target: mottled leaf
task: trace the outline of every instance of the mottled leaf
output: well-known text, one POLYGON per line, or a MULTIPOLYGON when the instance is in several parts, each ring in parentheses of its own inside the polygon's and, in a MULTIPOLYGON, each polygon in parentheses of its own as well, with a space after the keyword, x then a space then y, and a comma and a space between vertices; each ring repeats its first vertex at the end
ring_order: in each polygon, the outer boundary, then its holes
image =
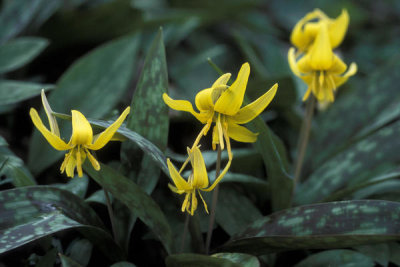
MULTIPOLYGON (((126 91, 134 71, 139 42, 139 37, 136 35, 131 35, 120 39, 115 40, 101 46, 74 62, 57 82, 57 89, 48 98, 49 103, 54 111, 69 114, 72 109, 78 110, 88 117, 96 118, 106 115, 118 102, 126 91)), ((63 154, 53 149, 36 129, 31 140, 28 160, 28 164, 30 168, 34 173, 38 173, 59 159, 63 154), (38 158, 42 159, 39 161, 35 160, 38 158)), ((70 124, 62 124, 60 128, 61 135, 69 140, 70 128, 70 124)), ((45 122, 45 116, 42 109, 41 116, 45 122)))
POLYGON ((400 224, 398 219, 400 215, 400 203, 396 202, 372 200, 356 200, 348 201, 324 203, 297 207, 278 212, 256 221, 245 230, 235 236, 219 250, 224 251, 239 252, 258 255, 285 250, 308 249, 340 248, 391 241, 400 239, 400 224))
POLYGON ((15 70, 23 66, 28 63, 32 60, 38 55, 47 47, 48 43, 46 39, 34 37, 22 37, 10 41, 0 46, 0 73, 3 73, 15 70))
POLYGON ((222 266, 227 267, 239 267, 242 266, 227 259, 209 256, 197 254, 191 254, 179 254, 169 255, 166 259, 166 267, 205 267, 203 266, 211 267, 218 267, 222 266))
POLYGON ((105 255, 111 259, 119 259, 123 258, 122 252, 114 242, 109 234, 103 230, 103 224, 96 214, 82 199, 67 191, 46 186, 33 186, 1 191, 0 194, 0 254, 1 254, 28 243, 61 231, 69 229, 78 229, 92 241, 105 255))
POLYGON ((295 196, 295 202, 299 204, 305 204, 320 201, 339 189, 365 181, 375 176, 377 172, 387 171, 387 165, 391 162, 394 164, 400 160, 400 155, 398 152, 400 148, 400 139, 396 137, 400 136, 400 121, 398 121, 378 131, 353 145, 346 150, 340 153, 319 167, 304 183, 299 185, 298 190, 295 196))
MULTIPOLYGON (((160 29, 152 44, 147 54, 142 71, 141 75, 131 102, 131 116, 128 117, 126 125, 127 128, 135 131, 156 145, 161 151, 165 151, 168 140, 168 131, 169 125, 168 108, 162 99, 162 94, 167 92, 168 80, 167 67, 163 39, 162 30, 160 29)), ((146 193, 151 194, 156 186, 161 170, 148 154, 141 152, 139 146, 132 142, 124 142, 122 145, 121 156, 126 167, 129 171, 129 177, 133 176, 135 183, 143 189, 146 193)), ((132 214, 130 219, 124 219, 119 226, 123 234, 118 238, 124 247, 128 247, 130 235, 137 217, 132 214)))
POLYGON ((0 105, 5 105, 14 104, 33 97, 39 95, 42 89, 47 90, 54 88, 54 86, 47 84, 42 84, 27 82, 20 81, 4 80, 0 80, 0 105))
POLYGON ((320 266, 334 266, 355 267, 371 267, 375 266, 374 261, 369 257, 361 253, 355 251, 344 249, 340 249, 336 250, 330 250, 317 253, 313 254, 295 265, 297 267, 320 266))
POLYGON ((388 244, 384 243, 381 244, 367 245, 352 247, 356 250, 367 256, 371 259, 378 263, 382 266, 387 267, 389 263, 390 255, 390 249, 388 244))
POLYGON ((310 156, 309 160, 314 167, 318 167, 321 163, 350 145, 359 138, 375 131, 387 123, 400 116, 400 111, 397 104, 400 99, 400 94, 395 85, 400 78, 400 66, 399 55, 389 60, 386 65, 376 69, 376 71, 368 76, 369 78, 362 83, 357 83, 358 86, 351 92, 338 98, 335 102, 326 112, 322 112, 316 119, 319 126, 318 131, 310 141, 310 156))
POLYGON ((172 241, 171 230, 167 221, 164 215, 155 201, 138 186, 130 180, 106 165, 102 164, 100 171, 95 171, 87 160, 84 165, 85 171, 97 182, 117 199, 126 205, 130 210, 134 214, 146 224, 156 235, 161 241, 168 252, 170 251, 172 241))

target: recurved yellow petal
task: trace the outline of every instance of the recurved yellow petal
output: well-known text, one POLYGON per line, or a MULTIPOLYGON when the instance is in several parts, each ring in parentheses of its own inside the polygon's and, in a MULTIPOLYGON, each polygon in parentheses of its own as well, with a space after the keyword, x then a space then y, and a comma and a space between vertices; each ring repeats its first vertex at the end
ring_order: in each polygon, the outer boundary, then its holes
POLYGON ((57 150, 67 150, 71 148, 71 146, 70 146, 63 141, 60 137, 53 133, 48 130, 44 125, 37 112, 34 108, 30 108, 30 116, 33 122, 36 127, 46 139, 49 143, 52 146, 57 150))
POLYGON ((205 116, 199 113, 195 112, 192 105, 189 101, 183 100, 174 100, 171 98, 165 93, 163 95, 163 99, 166 104, 171 108, 176 110, 188 112, 192 114, 197 119, 201 122, 204 123, 206 123, 208 118, 205 116))
POLYGON ((192 186, 195 188, 204 188, 208 186, 208 176, 204 160, 200 150, 198 147, 194 147, 192 152, 188 147, 188 152, 191 162, 191 164, 193 168, 193 182, 192 186))
POLYGON ((169 159, 167 159, 167 163, 170 174, 171 177, 174 183, 178 190, 188 191, 192 190, 192 188, 181 176, 169 159))
POLYGON ((90 124, 82 113, 76 110, 71 110, 72 116, 72 135, 69 144, 72 145, 88 145, 92 143, 93 136, 93 132, 90 124))
POLYGON ((90 152, 86 149, 85 150, 86 154, 94 169, 98 171, 100 170, 100 165, 99 163, 90 152))
POLYGON ((291 34, 290 38, 292 43, 301 50, 305 50, 308 47, 315 37, 315 32, 313 35, 311 31, 316 29, 311 27, 307 28, 309 20, 317 19, 319 16, 321 11, 317 9, 309 13, 296 24, 291 34))
POLYGON ((254 133, 242 126, 236 124, 232 122, 228 121, 228 133, 229 137, 237 141, 242 142, 246 142, 251 143, 256 142, 258 133, 254 133))
POLYGON ((288 52, 288 59, 289 65, 292 71, 296 76, 300 77, 301 75, 300 71, 297 65, 295 52, 295 48, 291 47, 288 52))
POLYGON ((266 93, 251 103, 242 108, 234 115, 229 118, 238 124, 243 124, 247 123, 252 120, 257 116, 267 107, 274 97, 277 91, 278 85, 279 84, 274 84, 266 93))
POLYGON ((338 87, 348 80, 349 77, 355 75, 357 71, 357 65, 355 63, 351 63, 351 64, 348 69, 347 72, 340 76, 333 76, 333 77, 336 87, 338 87))
POLYGON ((221 76, 213 83, 212 88, 223 85, 226 85, 230 78, 231 77, 231 73, 226 73, 221 76))
POLYGON ((310 57, 309 62, 313 70, 328 70, 332 66, 334 57, 329 38, 328 31, 326 23, 322 23, 319 32, 311 49, 308 56, 310 57))
POLYGON ((248 80, 250 73, 250 67, 248 63, 242 64, 242 66, 235 81, 228 89, 223 92, 215 104, 215 111, 227 115, 234 115, 240 108, 242 104, 248 80))
POLYGON ((86 146, 88 148, 93 150, 97 150, 102 148, 103 147, 111 140, 115 133, 122 124, 125 119, 128 115, 130 111, 130 107, 127 107, 115 122, 112 124, 100 134, 93 144, 90 144, 86 146))
POLYGON ((330 23, 328 31, 329 31, 330 40, 332 48, 332 49, 338 47, 336 46, 340 45, 344 38, 345 34, 346 34, 349 23, 349 16, 347 10, 344 9, 339 17, 338 17, 330 23))
POLYGON ((225 175, 229 169, 231 165, 232 160, 229 160, 227 164, 223 170, 220 174, 216 179, 214 182, 209 188, 201 189, 200 190, 208 192, 213 190, 215 187, 222 179, 225 175))
POLYGON ((330 73, 335 74, 341 74, 346 71, 347 67, 347 66, 338 56, 334 55, 334 60, 332 65, 330 69, 329 70, 330 73))

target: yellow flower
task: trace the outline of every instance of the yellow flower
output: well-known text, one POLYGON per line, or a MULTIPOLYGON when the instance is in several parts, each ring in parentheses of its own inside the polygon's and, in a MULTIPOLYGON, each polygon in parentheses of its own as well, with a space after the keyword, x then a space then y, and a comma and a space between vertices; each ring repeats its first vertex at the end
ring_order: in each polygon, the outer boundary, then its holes
POLYGON ((206 168, 203 157, 197 145, 191 149, 187 148, 189 157, 192 167, 192 172, 189 177, 187 181, 183 178, 168 158, 167 163, 169 169, 170 175, 175 185, 168 184, 169 188, 174 192, 180 194, 186 193, 186 195, 180 211, 185 212, 185 210, 193 216, 195 210, 197 209, 198 203, 196 195, 196 191, 197 191, 204 205, 206 212, 208 213, 207 205, 204 200, 200 192, 200 191, 209 191, 213 190, 227 172, 230 166, 230 160, 222 172, 216 179, 213 184, 209 187, 209 183, 208 176, 206 168))
POLYGON ((231 86, 226 85, 232 74, 227 73, 218 78, 211 87, 201 91, 196 95, 195 102, 199 112, 196 112, 189 101, 183 100, 174 100, 164 93, 163 96, 164 102, 172 109, 189 112, 205 125, 192 147, 196 147, 202 136, 207 134, 213 122, 215 122, 212 135, 213 150, 218 143, 224 150, 224 140, 225 140, 230 160, 232 157, 229 137, 240 142, 255 142, 258 134, 252 132, 241 125, 247 123, 252 120, 262 112, 268 105, 276 94, 278 84, 273 85, 270 90, 253 102, 241 108, 243 101, 248 79, 250 72, 250 67, 248 63, 244 63, 241 68, 236 79, 231 86))
POLYGON ((312 91, 319 102, 327 101, 332 102, 334 101, 334 96, 333 92, 351 76, 357 72, 357 65, 352 63, 346 73, 347 66, 339 57, 334 54, 331 47, 328 29, 327 25, 322 24, 311 48, 307 53, 298 60, 296 60, 295 49, 291 48, 288 53, 289 65, 294 74, 299 77, 309 86, 303 98, 304 102, 308 97, 312 91))
POLYGON ((119 118, 99 135, 93 136, 93 132, 91 126, 83 114, 76 110, 72 110, 72 135, 68 144, 61 139, 56 120, 48 103, 43 90, 42 92, 42 100, 50 125, 50 132, 45 126, 34 108, 30 108, 30 115, 33 122, 36 127, 42 134, 44 136, 51 146, 60 151, 69 150, 65 157, 60 169, 61 173, 66 172, 67 176, 74 177, 74 170, 77 169, 79 177, 82 177, 82 166, 87 156, 95 170, 99 170, 100 166, 98 162, 88 150, 98 150, 105 146, 112 138, 114 134, 121 125, 130 111, 130 107, 126 108, 119 118))
POLYGON ((317 35, 322 24, 324 24, 327 26, 328 34, 332 49, 336 48, 343 40, 347 30, 349 22, 349 16, 346 10, 342 10, 342 14, 335 19, 328 18, 320 9, 315 9, 314 11, 309 13, 296 24, 293 30, 290 38, 292 43, 298 48, 299 52, 306 52, 312 45, 317 35))

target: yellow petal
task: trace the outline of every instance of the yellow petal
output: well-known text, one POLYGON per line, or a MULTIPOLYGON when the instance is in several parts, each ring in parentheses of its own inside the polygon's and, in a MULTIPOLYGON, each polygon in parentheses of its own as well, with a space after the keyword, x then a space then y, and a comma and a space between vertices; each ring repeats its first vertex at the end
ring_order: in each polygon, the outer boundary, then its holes
POLYGON ((334 58, 330 42, 326 23, 322 23, 319 32, 313 45, 309 53, 310 61, 310 65, 312 69, 317 70, 328 70, 332 66, 334 58))
POLYGON ((295 75, 300 77, 301 75, 300 71, 297 65, 295 53, 295 48, 291 47, 288 52, 288 59, 289 65, 292 71, 295 75))
POLYGON ((312 12, 309 13, 296 24, 291 34, 290 38, 292 43, 300 50, 306 50, 315 37, 316 33, 312 34, 312 30, 316 30, 314 29, 316 28, 308 27, 309 23, 307 23, 311 20, 318 18, 321 12, 321 11, 317 9, 312 12))
POLYGON ((167 163, 170 174, 170 176, 178 190, 188 191, 192 190, 192 188, 181 176, 169 159, 167 159, 167 163))
POLYGON ((189 204, 191 194, 189 193, 188 192, 185 196, 185 198, 181 208, 181 210, 183 213, 186 209, 188 212, 189 208, 188 210, 190 204, 190 202, 189 204))
POLYGON ((257 116, 267 107, 274 97, 277 91, 278 85, 279 84, 274 84, 266 93, 251 103, 240 109, 236 114, 229 118, 234 121, 238 124, 243 124, 247 123, 252 120, 257 116))
POLYGON ((191 103, 189 101, 183 100, 174 100, 171 98, 165 93, 163 95, 163 99, 166 104, 171 108, 176 110, 188 112, 192 114, 198 120, 203 123, 206 123, 208 118, 208 117, 194 111, 194 110, 191 103))
POLYGON ((119 118, 100 134, 93 144, 89 144, 85 146, 92 150, 97 150, 102 148, 103 147, 111 140, 115 133, 122 124, 125 119, 129 113, 130 111, 130 107, 127 107, 119 117, 119 118))
POLYGON ((172 192, 173 191, 175 193, 181 194, 186 192, 182 190, 179 190, 174 186, 172 184, 168 183, 168 186, 172 192))
POLYGON ((193 182, 192 184, 193 188, 204 188, 208 186, 208 176, 204 160, 200 150, 198 147, 194 147, 192 151, 188 148, 188 152, 193 170, 193 182))
POLYGON ((92 165, 95 170, 98 171, 100 170, 100 165, 99 163, 93 155, 85 148, 85 152, 88 157, 90 162, 91 162, 92 165))
POLYGON ((69 156, 67 163, 66 161, 66 172, 67 176, 73 178, 74 176, 74 170, 76 166, 76 158, 73 152, 75 151, 73 149, 71 152, 70 158, 69 156))
POLYGON ((191 199, 191 212, 190 212, 192 216, 194 215, 194 211, 197 209, 198 203, 197 198, 194 190, 191 194, 192 194, 191 199))
POLYGON ((70 140, 70 144, 75 145, 87 145, 91 144, 93 137, 93 132, 90 124, 82 113, 76 110, 71 110, 72 116, 72 135, 70 140))
POLYGON ((54 134, 58 136, 60 136, 60 133, 56 118, 53 114, 53 112, 48 102, 43 88, 41 91, 41 95, 42 103, 44 107, 44 109, 48 118, 49 123, 50 127, 50 131, 54 134))
POLYGON ((242 126, 236 124, 229 121, 228 128, 228 133, 229 137, 237 141, 242 142, 246 142, 251 143, 256 142, 258 133, 257 134, 252 132, 246 128, 242 126))
POLYGON ((349 68, 346 73, 345 73, 341 76, 333 76, 333 78, 336 88, 340 86, 345 82, 347 81, 349 77, 355 75, 357 71, 357 65, 355 63, 351 63, 350 67, 349 68))
POLYGON ((208 192, 214 189, 222 179, 225 175, 229 169, 231 165, 232 160, 229 160, 227 164, 223 170, 220 174, 216 179, 212 185, 208 188, 204 189, 200 189, 200 190, 208 192))
POLYGON ((30 116, 32 120, 32 121, 36 127, 46 139, 52 147, 53 147, 57 150, 67 150, 71 148, 71 146, 70 146, 64 142, 61 138, 47 129, 42 122, 37 112, 34 108, 30 108, 30 116))
POLYGON ((231 76, 231 74, 230 73, 226 73, 221 76, 213 83, 212 88, 213 88, 223 85, 223 86, 226 85, 229 80, 231 76))
POLYGON ((201 194, 201 193, 198 189, 198 193, 203 203, 205 209, 207 213, 209 213, 206 202, 205 201, 201 194))
POLYGON ((310 57, 311 56, 307 55, 305 56, 304 56, 300 59, 297 62, 297 67, 300 73, 305 74, 306 74, 310 73, 314 71, 310 64, 310 57))
POLYGON ((347 67, 347 66, 339 57, 334 54, 334 59, 333 64, 329 70, 328 71, 333 74, 341 74, 346 71, 347 67))
POLYGON ((337 18, 331 23, 330 23, 328 31, 329 31, 330 40, 332 48, 332 49, 337 47, 337 46, 341 44, 347 31, 348 26, 349 22, 349 16, 347 10, 342 10, 342 11, 341 15, 337 18))
POLYGON ((230 115, 234 115, 240 108, 242 104, 248 80, 250 73, 250 67, 248 63, 242 64, 242 66, 235 81, 228 89, 223 92, 215 104, 215 111, 223 114, 230 115))
POLYGON ((214 106, 211 95, 212 95, 213 88, 209 88, 201 91, 196 95, 195 100, 196 107, 201 111, 213 111, 214 107, 214 106))

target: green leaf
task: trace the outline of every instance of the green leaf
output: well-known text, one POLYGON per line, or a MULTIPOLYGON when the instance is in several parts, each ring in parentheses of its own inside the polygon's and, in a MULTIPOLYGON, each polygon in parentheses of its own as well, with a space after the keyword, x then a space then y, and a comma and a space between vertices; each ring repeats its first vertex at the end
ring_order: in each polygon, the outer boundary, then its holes
POLYGON ((91 258, 92 254, 93 245, 91 244, 89 240, 85 239, 76 239, 72 241, 68 247, 65 252, 66 255, 78 263, 84 266, 87 266, 91 258))
POLYGON ((38 55, 48 46, 48 42, 46 39, 34 37, 22 37, 10 41, 0 46, 0 74, 18 69, 31 61, 38 55))
POLYGON ((317 253, 313 254, 295 265, 297 267, 320 266, 332 266, 355 267, 366 267, 370 266, 372 267, 376 265, 373 260, 367 256, 361 253, 355 251, 344 249, 339 249, 337 250, 330 250, 317 253))
POLYGON ((40 84, 28 82, 19 81, 5 80, 0 80, 0 105, 5 105, 14 104, 33 97, 40 95, 42 89, 46 90, 53 89, 54 86, 47 84, 40 84))
POLYGON ((80 177, 76 179, 70 179, 67 183, 63 184, 53 184, 50 186, 53 186, 61 189, 66 190, 82 198, 85 196, 88 188, 89 181, 88 177, 84 173, 83 177, 80 177))
POLYGON ((111 267, 136 267, 136 265, 132 263, 124 261, 120 261, 122 262, 118 262, 110 266, 111 267))
POLYGON ((0 175, 3 174, 12 179, 14 186, 19 187, 34 185, 36 184, 33 176, 25 166, 22 160, 18 157, 6 146, 0 146, 0 166, 3 166, 0 170, 0 175))
MULTIPOLYGON (((62 76, 57 83, 57 90, 54 90, 48 99, 53 110, 58 112, 70 114, 70 110, 75 109, 81 111, 85 116, 94 118, 103 116, 110 112, 121 99, 127 88, 134 72, 139 44, 139 35, 131 35, 120 39, 115 40, 101 46, 79 59, 73 64, 69 68, 62 76)), ((62 153, 54 150, 36 129, 31 140, 28 161, 28 165, 34 173, 38 173, 58 160, 62 157, 62 153), (40 161, 36 160, 40 157, 40 161)), ((71 128, 61 124, 60 129, 61 134, 69 134, 71 128)), ((45 118, 43 110, 40 117, 45 118)))
POLYGON ((60 253, 61 254, 59 254, 62 266, 63 267, 82 267, 85 265, 82 265, 70 258, 60 253))
POLYGON ((400 203, 380 200, 355 200, 348 201, 324 203, 297 207, 278 212, 256 221, 245 230, 235 236, 219 250, 226 251, 247 253, 257 255, 286 250, 311 249, 344 248, 353 246, 399 240, 400 224, 399 219, 400 215, 400 203))
POLYGON ((270 188, 269 192, 271 196, 272 206, 273 210, 278 210, 290 207, 293 184, 293 179, 287 172, 288 163, 283 145, 279 139, 265 123, 260 117, 258 117, 248 124, 250 129, 254 132, 258 132, 257 141, 254 146, 262 156, 267 172, 270 188))
POLYGON ((260 266, 260 262, 258 261, 257 257, 251 255, 239 253, 218 253, 211 255, 214 257, 226 259, 238 264, 239 265, 242 267, 258 267, 260 266))
POLYGON ((238 190, 231 186, 225 185, 220 187, 218 201, 217 205, 216 220, 221 227, 231 236, 236 233, 244 229, 248 225, 258 219, 262 218, 262 214, 246 196, 238 190))
POLYGON ((388 163, 396 164, 400 159, 400 155, 398 152, 400 148, 400 140, 396 137, 400 135, 400 121, 398 121, 378 131, 364 139, 354 144, 346 150, 340 153, 328 161, 311 174, 311 175, 304 183, 299 185, 298 190, 295 196, 295 202, 299 204, 306 204, 320 201, 339 189, 358 184, 367 180, 388 170, 388 163))
MULTIPOLYGON (((134 130, 157 146, 161 151, 165 151, 168 140, 168 131, 169 125, 168 108, 162 99, 162 94, 167 92, 168 80, 167 67, 163 39, 162 30, 160 29, 151 46, 147 54, 139 81, 131 102, 131 116, 128 117, 126 127, 131 130, 134 130)), ((134 176, 134 182, 143 189, 146 193, 151 194, 156 186, 161 172, 157 165, 150 156, 141 152, 139 147, 135 143, 129 142, 122 143, 121 157, 126 167, 129 171, 129 176, 134 176)), ((123 219, 122 222, 119 240, 127 248, 129 244, 130 235, 137 217, 132 214, 131 219, 123 219)))
POLYGON ((78 197, 67 191, 45 186, 33 186, 31 187, 24 187, 0 192, 0 254, 4 253, 13 249, 57 232, 69 229, 78 229, 110 259, 122 259, 123 255, 120 249, 114 242, 109 234, 103 230, 103 224, 91 207, 78 197))
POLYGON ((193 254, 187 253, 189 254, 179 254, 169 255, 166 259, 166 267, 205 267, 203 266, 211 267, 218 267, 222 266, 227 267, 240 267, 242 266, 227 259, 210 256, 203 255, 197 254, 193 254))
POLYGON ((387 267, 389 263, 390 257, 390 249, 388 244, 384 243, 381 244, 367 245, 352 247, 356 250, 367 256, 371 259, 383 266, 387 267))
POLYGON ((126 205, 130 210, 134 214, 140 218, 156 235, 161 241, 168 253, 169 252, 172 244, 172 236, 170 227, 164 215, 155 201, 138 186, 130 180, 106 165, 102 164, 100 171, 95 171, 87 160, 83 166, 86 172, 97 182, 117 199, 126 205))
POLYGON ((3 43, 8 40, 15 36, 23 30, 32 20, 36 14, 40 9, 45 1, 46 0, 33 0, 29 1, 21 0, 16 0, 12 1, 4 1, 2 5, 0 16, 0 25, 3 25, 0 29, 0 43, 3 43))

